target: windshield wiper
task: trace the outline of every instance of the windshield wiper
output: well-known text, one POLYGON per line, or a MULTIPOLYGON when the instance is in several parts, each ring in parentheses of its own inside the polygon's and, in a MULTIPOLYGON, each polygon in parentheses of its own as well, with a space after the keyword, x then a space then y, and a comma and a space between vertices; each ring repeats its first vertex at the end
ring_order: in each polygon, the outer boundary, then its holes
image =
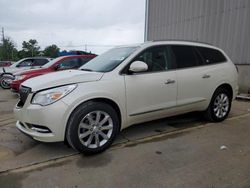
POLYGON ((92 71, 94 70, 88 69, 84 69, 84 68, 80 70, 85 71, 93 72, 92 71))

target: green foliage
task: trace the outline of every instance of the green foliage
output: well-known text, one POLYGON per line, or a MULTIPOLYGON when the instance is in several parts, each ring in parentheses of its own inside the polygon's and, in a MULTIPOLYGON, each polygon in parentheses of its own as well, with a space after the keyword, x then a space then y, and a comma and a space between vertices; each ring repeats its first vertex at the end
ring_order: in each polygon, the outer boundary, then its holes
POLYGON ((44 56, 53 58, 58 57, 58 55, 60 50, 61 49, 56 46, 58 45, 53 44, 49 46, 48 46, 44 49, 43 54, 44 56))
POLYGON ((17 60, 18 58, 18 52, 13 41, 9 38, 8 37, 4 39, 3 39, 1 44, 0 45, 0 60, 17 60))
POLYGON ((25 56, 26 57, 31 57, 38 56, 40 53, 40 46, 39 48, 38 43, 36 39, 30 39, 28 42, 24 41, 23 40, 22 46, 22 50, 21 54, 25 56))
POLYGON ((18 51, 15 46, 14 42, 8 37, 7 37, 0 42, 0 60, 7 60, 16 61, 20 59, 28 57, 41 56, 45 56, 53 58, 58 57, 59 52, 60 50, 57 45, 53 44, 49 46, 47 46, 43 51, 39 50, 41 49, 36 39, 31 39, 28 41, 23 41, 22 45, 22 49, 18 51))
MULTIPOLYGON (((23 58, 29 57, 40 56, 44 56, 54 58, 58 57, 60 50, 60 49, 57 45, 53 44, 48 46, 43 50, 42 51, 39 45, 38 46, 38 41, 35 39, 31 39, 28 41, 23 41, 21 50, 17 50, 15 46, 15 43, 8 37, 7 36, 4 40, 3 38, 1 42, 0 40, 0 61, 10 60, 11 61, 16 61, 23 58)), ((68 52, 64 50, 63 52, 67 53, 65 52, 68 52)))

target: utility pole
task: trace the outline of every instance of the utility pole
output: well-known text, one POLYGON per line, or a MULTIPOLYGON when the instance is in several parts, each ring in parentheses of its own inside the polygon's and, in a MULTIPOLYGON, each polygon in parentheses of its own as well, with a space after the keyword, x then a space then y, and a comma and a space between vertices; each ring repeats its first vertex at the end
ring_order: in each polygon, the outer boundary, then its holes
POLYGON ((2 27, 2 41, 3 43, 5 38, 4 33, 4 27, 2 27))
POLYGON ((5 44, 5 39, 4 32, 4 28, 3 26, 1 31, 2 33, 2 54, 3 58, 2 56, 3 59, 7 57, 3 57, 6 56, 4 54, 6 53, 5 44))

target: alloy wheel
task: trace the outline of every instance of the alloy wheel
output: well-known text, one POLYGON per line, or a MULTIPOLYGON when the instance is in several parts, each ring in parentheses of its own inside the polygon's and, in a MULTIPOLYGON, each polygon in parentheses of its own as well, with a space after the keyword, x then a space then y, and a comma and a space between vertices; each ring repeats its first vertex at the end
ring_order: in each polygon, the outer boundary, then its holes
POLYGON ((226 116, 228 112, 229 108, 229 99, 227 95, 223 93, 222 93, 220 94, 219 94, 216 98, 214 102, 214 106, 213 110, 216 117, 218 118, 222 118, 226 116))
POLYGON ((88 148, 98 148, 104 145, 110 138, 112 134, 113 130, 113 123, 112 119, 109 114, 103 111, 93 111, 89 113, 80 121, 80 123, 78 129, 78 137, 82 144, 88 148))

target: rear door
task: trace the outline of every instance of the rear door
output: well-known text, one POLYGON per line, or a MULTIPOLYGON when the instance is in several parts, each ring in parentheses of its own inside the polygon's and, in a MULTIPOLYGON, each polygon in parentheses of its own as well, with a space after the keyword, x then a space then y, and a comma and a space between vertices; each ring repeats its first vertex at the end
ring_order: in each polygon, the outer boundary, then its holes
POLYGON ((196 51, 195 47, 187 45, 171 45, 172 51, 175 57, 176 71, 178 83, 177 100, 177 106, 185 110, 191 109, 189 111, 200 110, 205 106, 208 96, 209 91, 211 88, 207 84, 207 80, 212 79, 208 76, 210 72, 208 70, 206 66, 203 66, 203 60, 201 56, 196 51))
POLYGON ((198 47, 197 45, 196 50, 203 60, 203 67, 202 65, 201 70, 202 76, 201 74, 202 80, 202 82, 203 86, 207 89, 204 91, 208 92, 205 95, 206 99, 210 101, 211 98, 215 90, 218 86, 219 85, 226 80, 228 71, 228 66, 227 60, 225 57, 219 50, 211 48, 205 47, 198 47))

